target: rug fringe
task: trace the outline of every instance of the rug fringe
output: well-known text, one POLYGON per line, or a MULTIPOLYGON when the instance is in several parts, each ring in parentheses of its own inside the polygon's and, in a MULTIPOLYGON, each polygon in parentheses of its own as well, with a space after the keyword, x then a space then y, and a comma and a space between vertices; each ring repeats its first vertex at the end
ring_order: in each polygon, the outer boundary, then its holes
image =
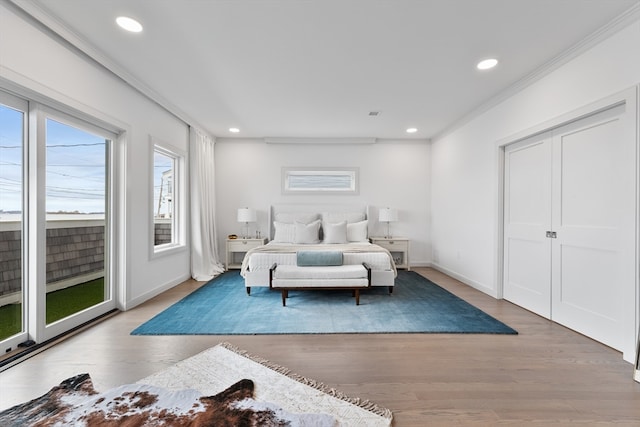
POLYGON ((363 400, 359 398, 353 398, 348 396, 342 392, 333 388, 327 386, 321 382, 309 379, 305 377, 292 372, 289 369, 271 362, 264 358, 252 354, 227 342, 222 342, 219 345, 235 353, 260 364, 274 371, 294 380, 323 392, 331 396, 347 402, 392 421, 393 416, 392 411, 386 408, 380 406, 368 400, 363 400))

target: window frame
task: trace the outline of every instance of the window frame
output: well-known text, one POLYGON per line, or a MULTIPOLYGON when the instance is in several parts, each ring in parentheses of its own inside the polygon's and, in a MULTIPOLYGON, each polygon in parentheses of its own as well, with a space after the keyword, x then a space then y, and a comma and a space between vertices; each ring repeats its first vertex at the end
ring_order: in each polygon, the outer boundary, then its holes
POLYGON ((149 137, 149 176, 151 189, 149 200, 149 210, 150 216, 149 237, 150 255, 151 259, 187 250, 186 211, 186 169, 187 153, 180 149, 154 136, 149 137), (155 156, 156 152, 173 159, 172 195, 171 242, 157 245, 155 243, 155 193, 154 189, 155 181, 155 156))
POLYGON ((355 195, 359 194, 359 168, 355 167, 282 167, 282 194, 287 195, 300 194, 305 195, 355 195), (291 184, 291 179, 297 176, 306 176, 310 181, 308 185, 297 187, 291 184), (349 187, 335 186, 331 186, 332 177, 346 177, 349 181, 349 187))
MULTIPOLYGON (((119 135, 114 130, 101 126, 101 122, 74 113, 69 109, 55 108, 45 104, 34 103, 33 108, 37 117, 34 124, 37 128, 35 135, 37 141, 35 145, 37 153, 38 177, 37 182, 32 182, 37 188, 36 192, 43 198, 39 203, 32 203, 32 208, 35 204, 38 209, 32 209, 31 214, 37 217, 32 224, 38 227, 37 235, 46 236, 46 228, 47 216, 46 210, 47 134, 46 128, 47 120, 51 120, 104 138, 109 141, 107 145, 105 169, 105 215, 104 219, 105 235, 104 260, 104 275, 105 291, 105 297, 102 302, 60 320, 49 324, 39 325, 38 336, 50 339, 64 333, 71 328, 87 322, 112 309, 116 308, 117 289, 114 281, 115 273, 115 265, 114 250, 116 246, 115 221, 115 207, 117 203, 114 199, 117 174, 115 164, 116 146, 119 135)), ((30 260, 31 265, 36 268, 38 286, 46 287, 46 245, 39 244, 36 249, 41 252, 30 260)), ((46 307, 43 300, 37 303, 39 307, 46 307)), ((38 298, 44 298, 43 292, 39 292, 38 298)))

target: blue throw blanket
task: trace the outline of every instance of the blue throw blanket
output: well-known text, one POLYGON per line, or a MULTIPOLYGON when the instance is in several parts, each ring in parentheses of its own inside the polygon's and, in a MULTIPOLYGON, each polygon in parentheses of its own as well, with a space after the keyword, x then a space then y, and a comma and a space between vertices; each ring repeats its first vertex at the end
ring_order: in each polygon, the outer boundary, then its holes
POLYGON ((297 266, 338 266, 343 264, 343 255, 341 251, 297 251, 297 266))

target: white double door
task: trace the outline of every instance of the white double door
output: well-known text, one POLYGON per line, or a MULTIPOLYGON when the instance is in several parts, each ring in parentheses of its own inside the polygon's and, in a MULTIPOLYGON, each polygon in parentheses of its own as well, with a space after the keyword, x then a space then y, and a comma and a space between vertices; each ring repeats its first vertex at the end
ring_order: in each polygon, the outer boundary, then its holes
POLYGON ((636 155, 634 127, 624 104, 505 147, 504 252, 504 298, 527 309, 586 335, 618 350, 633 352, 635 318, 636 155))

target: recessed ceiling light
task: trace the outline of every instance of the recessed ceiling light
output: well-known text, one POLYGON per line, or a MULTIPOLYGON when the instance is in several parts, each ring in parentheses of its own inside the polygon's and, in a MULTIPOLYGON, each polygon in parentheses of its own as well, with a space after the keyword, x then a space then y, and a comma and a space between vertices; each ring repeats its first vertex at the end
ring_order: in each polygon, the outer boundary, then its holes
POLYGON ((233 133, 239 133, 240 131, 240 129, 239 128, 231 127, 233 128, 229 128, 229 131, 233 133))
POLYGON ((405 130, 407 131, 405 132, 410 133, 416 133, 418 129, 416 128, 409 128, 405 130))
POLYGON ((143 28, 141 24, 136 20, 132 18, 124 16, 116 17, 116 23, 122 28, 128 31, 138 33, 136 32, 141 32, 143 28))
POLYGON ((477 64, 477 68, 480 70, 485 70, 490 69, 494 67, 498 64, 498 60, 493 58, 489 58, 491 59, 486 59, 481 61, 477 64))

